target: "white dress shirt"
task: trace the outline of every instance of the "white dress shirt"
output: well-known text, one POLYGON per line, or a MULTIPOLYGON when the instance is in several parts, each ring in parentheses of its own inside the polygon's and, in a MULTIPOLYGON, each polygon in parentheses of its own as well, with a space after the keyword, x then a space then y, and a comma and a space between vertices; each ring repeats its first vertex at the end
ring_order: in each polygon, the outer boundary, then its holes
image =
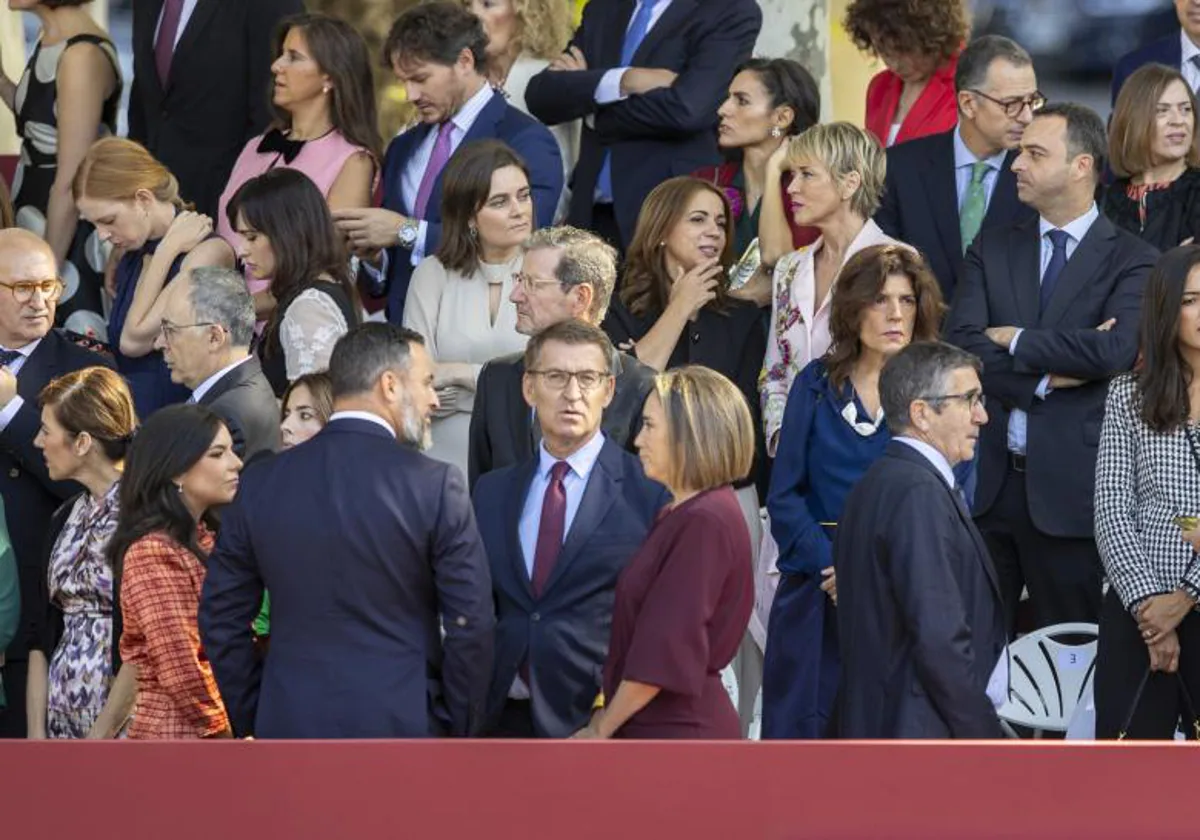
POLYGON ((202 382, 194 389, 189 401, 198 404, 207 392, 222 378, 227 374, 239 366, 249 361, 252 356, 247 356, 225 367, 213 374, 202 382))
POLYGON ((332 422, 341 419, 351 419, 360 420, 373 423, 388 431, 388 432, 394 439, 396 435, 395 429, 386 421, 378 415, 370 412, 353 410, 344 410, 335 412, 331 415, 328 422, 332 422))
MULTIPOLYGON (((179 23, 177 27, 173 44, 173 49, 177 47, 189 21, 197 5, 198 0, 184 0, 181 11, 179 23)), ((161 28, 163 12, 165 12, 165 2, 161 11, 156 25, 154 37, 154 42, 157 42, 159 32, 161 28)))
POLYGON ((1200 69, 1194 60, 1200 56, 1200 47, 1196 46, 1185 32, 1181 29, 1180 34, 1182 50, 1181 66, 1180 71, 1185 81, 1194 93, 1200 94, 1200 69))
MULTIPOLYGON (((595 90, 594 98, 596 103, 601 105, 623 100, 627 97, 621 93, 620 84, 623 75, 630 67, 620 67, 610 69, 604 73, 595 90)), ((626 34, 635 19, 638 9, 648 2, 655 4, 646 33, 647 37, 664 12, 671 6, 672 0, 638 0, 626 30, 626 34)))
MULTIPOLYGON (((1066 254, 1068 261, 1099 215, 1098 207, 1093 203, 1088 212, 1060 228, 1068 234, 1066 254)), ((1026 454, 1027 434, 1027 414, 1023 410, 1015 408, 1010 413, 1007 434, 1007 445, 1010 452, 1022 455, 1026 454)), ((1045 219, 1039 218, 1040 246, 1039 284, 1048 267, 1053 253, 1053 245, 1048 235, 1050 231, 1055 230, 1055 226, 1045 219)), ((1043 375, 1034 394, 1043 401, 1050 392, 1050 375, 1043 375)), ((1009 345, 1009 354, 1014 356, 1023 329, 1018 329, 1009 345)))
MULTIPOLYGON (((12 375, 17 376, 27 360, 41 343, 41 338, 20 348, 12 348, 21 354, 20 358, 16 359, 7 366, 12 375)), ((24 404, 23 398, 16 394, 11 401, 0 412, 0 432, 6 428, 24 404)))

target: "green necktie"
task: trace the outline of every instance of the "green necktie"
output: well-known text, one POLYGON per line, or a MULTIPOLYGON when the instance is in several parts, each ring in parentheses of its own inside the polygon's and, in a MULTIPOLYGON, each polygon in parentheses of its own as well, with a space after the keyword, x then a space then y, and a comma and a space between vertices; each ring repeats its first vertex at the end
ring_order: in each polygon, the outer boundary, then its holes
POLYGON ((985 161, 978 161, 972 165, 971 179, 960 212, 960 234, 964 254, 980 230, 987 206, 987 196, 983 181, 991 165, 985 161))

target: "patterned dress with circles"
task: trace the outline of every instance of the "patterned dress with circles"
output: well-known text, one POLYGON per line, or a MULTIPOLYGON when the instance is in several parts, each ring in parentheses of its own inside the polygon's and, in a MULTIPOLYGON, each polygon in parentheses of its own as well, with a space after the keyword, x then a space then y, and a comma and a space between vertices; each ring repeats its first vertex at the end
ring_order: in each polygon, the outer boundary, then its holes
MULTIPOLYGON (((81 42, 95 44, 109 58, 117 75, 118 83, 113 93, 104 103, 98 137, 115 133, 117 112, 121 91, 121 74, 115 48, 109 40, 84 33, 51 46, 37 44, 17 87, 14 104, 18 132, 22 139, 20 158, 14 177, 12 191, 17 225, 41 236, 45 235, 47 207, 52 186, 57 175, 58 119, 56 78, 59 61, 68 47, 81 42)), ((66 287, 57 309, 57 323, 79 333, 106 340, 106 333, 102 305, 103 272, 108 255, 108 246, 100 241, 93 226, 80 219, 66 260, 59 270, 66 287)))

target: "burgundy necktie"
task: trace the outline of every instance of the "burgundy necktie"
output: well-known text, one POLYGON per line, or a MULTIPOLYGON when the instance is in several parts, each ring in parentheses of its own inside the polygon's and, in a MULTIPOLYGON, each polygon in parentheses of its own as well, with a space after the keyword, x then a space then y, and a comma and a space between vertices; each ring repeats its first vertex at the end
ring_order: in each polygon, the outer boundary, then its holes
POLYGON ((425 219, 427 206, 432 193, 434 184, 450 158, 452 153, 451 142, 454 125, 450 120, 440 125, 435 145, 421 181, 413 208, 413 217, 417 219, 425 219))
POLYGON ((532 585, 535 596, 540 596, 551 573, 561 551, 565 530, 566 498, 564 479, 571 467, 566 461, 557 461, 552 468, 549 484, 544 495, 540 523, 536 545, 532 574, 532 585))
POLYGON ((157 39, 154 46, 155 62, 160 81, 164 89, 167 84, 177 35, 182 14, 184 0, 165 0, 157 39))

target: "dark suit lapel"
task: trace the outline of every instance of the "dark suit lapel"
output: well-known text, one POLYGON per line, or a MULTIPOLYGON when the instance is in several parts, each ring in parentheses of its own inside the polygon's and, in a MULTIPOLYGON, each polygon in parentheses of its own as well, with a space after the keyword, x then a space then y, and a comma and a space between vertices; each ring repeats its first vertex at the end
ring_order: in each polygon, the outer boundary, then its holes
MULTIPOLYGON (((1016 308, 1020 316, 1020 324, 1014 325, 1027 327, 1036 325, 1039 319, 1040 299, 1040 250, 1039 219, 1035 218, 1009 230, 1009 247, 1003 256, 1009 260, 1008 275, 1012 279, 1011 288, 1015 298, 1016 308)), ((1005 277, 1003 271, 997 276, 1005 277)))
POLYGON ((931 144, 929 164, 925 184, 932 216, 944 249, 949 256, 951 265, 956 266, 961 258, 962 244, 959 224, 958 201, 952 131, 939 136, 939 143, 931 144), (944 208, 956 208, 953 214, 945 212, 944 208))
POLYGON ((987 577, 998 599, 1002 598, 996 571, 991 560, 989 552, 980 532, 974 522, 973 516, 966 506, 961 496, 956 491, 949 491, 959 515, 960 519, 970 535, 980 561, 983 566, 987 577))
POLYGON ((543 597, 562 576, 567 566, 573 561, 592 538, 619 495, 619 472, 612 468, 615 460, 619 458, 619 452, 610 440, 606 440, 588 479, 581 502, 559 556, 543 591, 543 597))
POLYGON ((197 402, 202 405, 210 405, 233 388, 253 377, 256 371, 261 370, 257 359, 252 356, 228 372, 214 383, 197 402))
MULTIPOLYGON (((696 0, 674 0, 653 25, 635 52, 632 61, 633 66, 649 66, 643 63, 661 41, 677 35, 687 21, 695 12, 697 5, 696 0)), ((617 57, 618 61, 620 57, 619 51, 617 57)))
POLYGON ((634 0, 618 0, 614 12, 607 25, 602 32, 599 50, 599 67, 610 68, 619 66, 621 58, 625 34, 630 24, 635 5, 634 0))
POLYGON ((539 463, 536 457, 525 462, 513 472, 511 490, 506 503, 505 527, 506 531, 506 552, 512 564, 512 570, 516 579, 530 598, 534 597, 531 581, 519 535, 519 525, 528 493, 539 463))
POLYGON ((1116 231, 1108 220, 1101 216, 1096 220, 1070 257, 1060 275, 1047 307, 1040 320, 1039 325, 1048 326, 1056 324, 1068 310, 1072 302, 1080 294, 1093 278, 1101 274, 1107 259, 1112 250, 1116 231))
POLYGON ((994 190, 985 215, 984 225, 1007 223, 1017 217, 1021 207, 1016 190, 1016 180, 1011 170, 1011 165, 1017 153, 1012 150, 1005 158, 1003 166, 998 174, 994 190))
POLYGON ((59 372, 60 365, 59 342, 64 340, 53 330, 45 336, 23 364, 17 377, 17 392, 27 403, 36 404, 42 387, 59 372))
MULTIPOLYGON (((176 45, 171 63, 172 68, 179 66, 179 62, 186 61, 187 53, 195 46, 207 24, 224 0, 199 0, 176 45)), ((270 38, 275 33, 255 33, 256 37, 270 38)), ((168 89, 172 86, 168 83, 168 89)))
POLYGON ((405 196, 403 186, 404 173, 416 150, 434 127, 425 123, 419 123, 401 134, 392 142, 398 145, 394 155, 389 155, 389 159, 395 161, 392 171, 387 173, 385 188, 385 205, 396 212, 407 214, 412 213, 410 199, 415 201, 415 196, 405 196))

